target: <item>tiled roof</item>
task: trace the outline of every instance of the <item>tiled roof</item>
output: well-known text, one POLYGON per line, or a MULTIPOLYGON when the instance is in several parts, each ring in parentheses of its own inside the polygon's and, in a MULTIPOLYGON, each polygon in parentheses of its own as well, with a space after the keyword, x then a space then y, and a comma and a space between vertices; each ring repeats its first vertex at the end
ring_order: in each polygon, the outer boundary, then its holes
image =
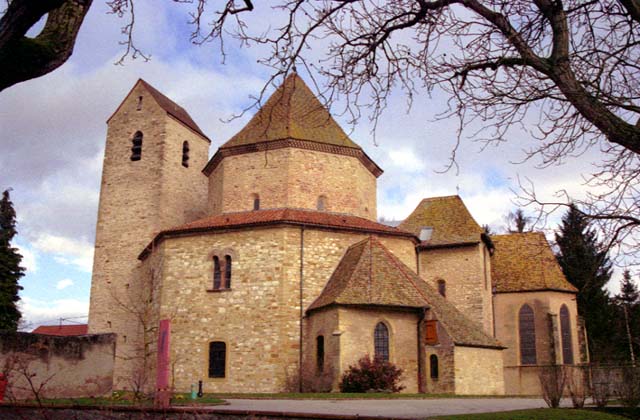
POLYGON ((184 108, 183 108, 142 79, 139 79, 138 83, 142 84, 148 91, 156 101, 160 107, 183 124, 201 136, 210 141, 208 137, 206 136, 184 108))
POLYGON ((144 258, 153 245, 159 241, 165 236, 175 234, 203 232, 215 230, 241 228, 252 226, 283 224, 289 224, 346 230, 400 236, 415 239, 414 234, 402 230, 359 217, 350 215, 301 209, 283 208, 230 213, 211 216, 180 226, 160 232, 141 254, 139 258, 144 258))
POLYGON ((481 326, 468 319, 451 304, 373 237, 369 238, 355 244, 348 249, 320 295, 310 306, 307 311, 311 311, 331 305, 366 305, 409 308, 429 308, 446 330, 456 345, 490 347, 502 347, 498 341, 484 333, 481 326))
POLYGON ((226 148, 268 141, 275 141, 290 138, 300 140, 306 140, 339 146, 359 149, 358 145, 352 141, 335 121, 325 107, 296 73, 291 73, 284 82, 271 96, 244 128, 220 148, 226 148))
POLYGON ((429 227, 433 229, 431 239, 422 243, 426 246, 439 246, 456 244, 477 243, 481 240, 482 229, 473 218, 460 197, 456 195, 430 198, 423 199, 410 216, 400 224, 399 228, 419 235, 422 228, 429 227))
POLYGON ((541 290, 554 290, 572 292, 577 292, 576 288, 567 281, 543 233, 536 232, 518 233, 504 235, 496 235, 491 237, 495 245, 495 250, 491 261, 492 279, 496 292, 519 292, 541 290))
POLYGON ((31 332, 37 334, 47 335, 62 336, 73 336, 86 335, 88 331, 88 324, 78 324, 74 325, 61 325, 43 326, 39 326, 31 332))

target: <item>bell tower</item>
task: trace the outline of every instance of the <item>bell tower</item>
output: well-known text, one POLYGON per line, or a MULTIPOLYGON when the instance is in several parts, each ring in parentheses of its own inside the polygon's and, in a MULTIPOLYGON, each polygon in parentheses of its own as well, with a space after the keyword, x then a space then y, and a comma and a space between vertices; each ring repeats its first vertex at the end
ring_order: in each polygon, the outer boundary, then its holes
POLYGON ((89 316, 89 333, 112 332, 118 334, 114 378, 117 386, 125 386, 131 375, 126 362, 139 343, 140 328, 139 313, 141 277, 138 255, 159 231, 202 217, 206 208, 207 180, 202 171, 207 162, 210 142, 184 109, 140 78, 107 123, 108 127, 103 167, 96 236, 89 316))

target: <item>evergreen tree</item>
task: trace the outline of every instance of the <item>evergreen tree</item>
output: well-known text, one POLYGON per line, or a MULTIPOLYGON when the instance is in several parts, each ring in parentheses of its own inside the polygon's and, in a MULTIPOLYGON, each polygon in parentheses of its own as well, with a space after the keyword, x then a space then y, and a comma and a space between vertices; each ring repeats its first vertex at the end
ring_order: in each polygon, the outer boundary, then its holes
POLYGON ((629 270, 625 270, 623 274, 623 278, 621 284, 620 293, 616 296, 616 300, 630 307, 635 307, 639 303, 640 293, 636 284, 632 281, 631 276, 629 270))
POLYGON ((523 233, 531 230, 530 227, 532 221, 530 217, 526 216, 524 212, 521 208, 517 208, 514 212, 509 212, 505 219, 507 224, 506 228, 509 233, 523 233))
POLYGON ((618 322, 619 327, 618 338, 619 347, 623 353, 627 353, 631 362, 635 363, 639 355, 638 341, 640 337, 640 293, 636 285, 631 278, 630 270, 624 270, 620 293, 614 298, 619 308, 619 314, 620 322, 618 322))
POLYGON ((586 324, 591 360, 596 361, 602 361, 621 356, 617 350, 615 328, 611 328, 611 321, 617 317, 610 298, 604 287, 611 278, 611 263, 607 255, 607 251, 602 249, 594 230, 589 229, 589 222, 574 204, 563 217, 559 230, 555 237, 559 250, 557 257, 559 263, 568 281, 578 289, 577 302, 578 312, 584 319, 586 324))
POLYGON ((19 291, 23 289, 18 283, 19 279, 24 275, 24 269, 19 265, 23 257, 11 245, 11 241, 16 234, 16 216, 13 204, 10 200, 9 189, 3 192, 0 202, 0 330, 16 331, 21 317, 21 313, 17 307, 17 303, 19 300, 19 291))

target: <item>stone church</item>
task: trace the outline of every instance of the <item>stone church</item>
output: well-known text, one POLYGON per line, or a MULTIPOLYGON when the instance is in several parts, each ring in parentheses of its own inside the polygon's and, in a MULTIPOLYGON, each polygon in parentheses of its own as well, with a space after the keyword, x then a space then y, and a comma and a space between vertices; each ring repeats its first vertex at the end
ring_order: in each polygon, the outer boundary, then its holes
POLYGON ((118 389, 154 389, 168 370, 170 388, 185 392, 200 380, 205 392, 337 391, 342 374, 365 355, 383 358, 402 368, 404 392, 475 394, 539 394, 538 366, 586 363, 584 332, 576 310, 575 288, 566 281, 542 233, 487 236, 470 214, 459 196, 425 198, 401 225, 394 227, 377 222, 376 183, 384 171, 347 135, 297 74, 291 74, 241 131, 219 147, 209 160, 210 140, 184 109, 141 79, 109 119, 98 216, 89 321, 89 333, 117 333, 114 387, 118 389))

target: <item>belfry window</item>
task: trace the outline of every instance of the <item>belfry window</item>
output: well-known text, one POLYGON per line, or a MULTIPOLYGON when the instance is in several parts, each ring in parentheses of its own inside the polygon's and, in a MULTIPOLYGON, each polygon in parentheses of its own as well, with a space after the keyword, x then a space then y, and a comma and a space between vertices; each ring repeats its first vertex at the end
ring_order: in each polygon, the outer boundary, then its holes
POLYGON ((218 256, 214 256, 213 258, 214 266, 214 274, 213 289, 220 289, 221 287, 221 267, 220 260, 218 256))
POLYGON ((317 210, 322 211, 326 210, 326 196, 322 195, 321 194, 318 198, 317 203, 317 210))
POLYGON ((561 337, 563 360, 563 364, 574 364, 572 347, 571 326, 570 315, 567 306, 563 304, 560 310, 560 323, 561 337))
POLYGON ((441 296, 446 297, 446 281, 441 279, 437 281, 438 291, 438 292, 441 296))
POLYGON ((224 378, 226 373, 226 343, 218 341, 214 341, 209 344, 209 363, 208 376, 211 378, 224 378))
POLYGON ((526 304, 522 306, 519 312, 519 327, 520 361, 522 365, 534 365, 537 363, 536 350, 536 342, 535 325, 534 310, 528 305, 526 304))
POLYGON ((182 150, 182 166, 185 167, 189 167, 189 145, 188 141, 184 141, 183 143, 182 150))
POLYGON ((259 210, 260 208, 260 198, 258 194, 254 194, 252 195, 253 201, 253 210, 259 210))
POLYGON ((132 138, 131 157, 130 156, 131 161, 139 161, 141 158, 142 151, 143 135, 141 131, 137 131, 132 138))
POLYGON ((138 98, 137 105, 136 109, 139 111, 142 109, 143 97, 144 96, 139 96, 138 98))
POLYGON ((437 355, 431 354, 429 360, 430 358, 430 377, 433 379, 438 379, 439 375, 439 372, 438 359, 437 355))
POLYGON ((323 372, 324 366, 324 356, 325 352, 324 343, 324 336, 320 335, 316 338, 316 360, 317 368, 318 372, 323 372))
POLYGON ((380 322, 376 325, 374 332, 374 349, 375 357, 381 359, 385 361, 389 361, 389 334, 387 326, 384 323, 380 322))

